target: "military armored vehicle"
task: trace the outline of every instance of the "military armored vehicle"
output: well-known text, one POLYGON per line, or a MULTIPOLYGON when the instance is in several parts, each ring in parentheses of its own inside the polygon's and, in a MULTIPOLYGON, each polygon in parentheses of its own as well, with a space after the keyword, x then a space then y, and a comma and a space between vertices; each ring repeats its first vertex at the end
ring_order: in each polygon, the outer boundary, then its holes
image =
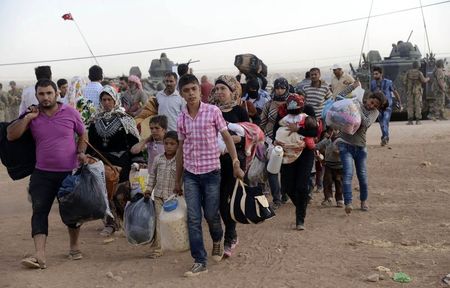
MULTIPOLYGON (((404 107, 400 112, 399 105, 395 105, 391 120, 406 120, 407 116, 406 111, 407 98, 405 80, 406 72, 411 69, 414 61, 418 61, 420 65, 420 69, 425 77, 430 77, 435 68, 435 58, 433 53, 429 54, 423 57, 417 46, 409 42, 398 41, 397 44, 392 44, 392 49, 389 57, 382 58, 378 50, 371 50, 366 54, 362 54, 363 61, 356 69, 350 64, 354 77, 358 77, 364 90, 370 91, 371 70, 375 65, 382 68, 384 77, 393 81, 395 87, 399 93, 401 98, 401 103, 404 107)), ((428 112, 428 108, 426 99, 428 94, 431 93, 431 86, 428 82, 424 87, 423 91, 422 106, 422 114, 424 120, 428 112)))

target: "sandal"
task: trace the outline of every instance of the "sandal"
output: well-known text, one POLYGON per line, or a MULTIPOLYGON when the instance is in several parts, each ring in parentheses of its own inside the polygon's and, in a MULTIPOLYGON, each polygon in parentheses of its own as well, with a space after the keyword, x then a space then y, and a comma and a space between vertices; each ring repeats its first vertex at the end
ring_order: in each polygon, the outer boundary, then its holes
POLYGON ((21 263, 24 267, 32 269, 45 269, 47 268, 45 262, 35 257, 28 257, 21 260, 21 263))
POLYGON ((156 251, 152 251, 147 257, 151 259, 155 259, 161 257, 163 254, 164 253, 160 250, 154 250, 156 251))
POLYGON ((71 260, 81 260, 83 258, 82 254, 80 250, 71 250, 70 252, 69 250, 69 254, 68 258, 71 260))

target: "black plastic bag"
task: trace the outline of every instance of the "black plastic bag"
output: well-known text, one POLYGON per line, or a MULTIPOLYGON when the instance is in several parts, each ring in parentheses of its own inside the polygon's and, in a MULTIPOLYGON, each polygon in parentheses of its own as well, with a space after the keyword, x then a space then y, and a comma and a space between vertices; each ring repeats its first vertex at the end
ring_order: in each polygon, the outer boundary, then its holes
POLYGON ((154 236, 155 228, 155 211, 153 201, 147 196, 144 197, 142 193, 137 193, 127 204, 125 208, 124 217, 124 231, 128 241, 131 244, 138 245, 142 245, 147 244, 152 242, 154 236))
POLYGON ((67 176, 63 181, 58 193, 59 207, 61 218, 66 225, 80 224, 90 220, 103 219, 106 214, 112 216, 108 203, 107 197, 103 163, 100 160, 92 164, 85 164, 78 170, 76 174, 67 176))

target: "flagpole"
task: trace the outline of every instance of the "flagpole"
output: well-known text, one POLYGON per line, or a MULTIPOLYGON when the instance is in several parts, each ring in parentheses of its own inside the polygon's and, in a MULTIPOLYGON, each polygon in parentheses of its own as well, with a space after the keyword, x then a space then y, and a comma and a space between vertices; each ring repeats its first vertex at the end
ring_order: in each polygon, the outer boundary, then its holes
POLYGON ((87 41, 78 25, 76 21, 72 17, 72 20, 75 24, 86 45, 94 59, 97 65, 99 65, 99 64, 96 57, 92 51, 87 41))

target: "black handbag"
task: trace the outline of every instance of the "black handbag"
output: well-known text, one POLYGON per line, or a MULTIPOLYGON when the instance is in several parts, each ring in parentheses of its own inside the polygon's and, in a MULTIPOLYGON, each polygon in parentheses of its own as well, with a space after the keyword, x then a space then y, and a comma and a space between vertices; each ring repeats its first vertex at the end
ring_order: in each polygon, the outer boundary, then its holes
POLYGON ((244 184, 242 180, 237 179, 235 185, 230 201, 230 217, 236 222, 244 224, 257 224, 275 216, 273 209, 269 206, 269 202, 263 193, 261 187, 249 187, 244 184))

